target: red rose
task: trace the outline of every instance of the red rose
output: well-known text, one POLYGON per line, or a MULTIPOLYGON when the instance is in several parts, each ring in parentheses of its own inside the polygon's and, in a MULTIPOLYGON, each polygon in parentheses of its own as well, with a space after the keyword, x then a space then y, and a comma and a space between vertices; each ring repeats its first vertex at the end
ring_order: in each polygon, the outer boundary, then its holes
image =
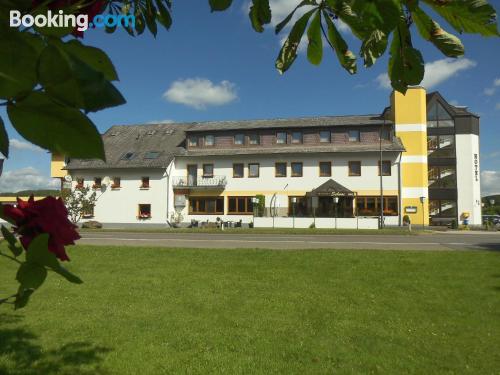
POLYGON ((59 260, 69 260, 65 250, 64 246, 74 244, 74 241, 80 238, 79 234, 75 230, 76 226, 68 218, 68 212, 61 198, 55 198, 51 196, 35 201, 32 195, 27 202, 17 198, 17 208, 13 205, 3 205, 3 214, 15 222, 15 231, 20 237, 20 241, 24 248, 28 249, 30 242, 38 235, 44 233, 49 234, 48 248, 50 252, 54 253, 59 260))

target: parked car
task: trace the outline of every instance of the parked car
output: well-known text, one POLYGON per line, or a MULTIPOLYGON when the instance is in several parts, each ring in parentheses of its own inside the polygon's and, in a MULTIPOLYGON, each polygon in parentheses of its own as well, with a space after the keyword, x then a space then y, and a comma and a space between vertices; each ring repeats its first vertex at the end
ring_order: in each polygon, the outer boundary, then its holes
POLYGON ((495 225, 500 225, 500 215, 483 215, 482 218, 483 224, 486 224, 486 222, 489 222, 495 225))

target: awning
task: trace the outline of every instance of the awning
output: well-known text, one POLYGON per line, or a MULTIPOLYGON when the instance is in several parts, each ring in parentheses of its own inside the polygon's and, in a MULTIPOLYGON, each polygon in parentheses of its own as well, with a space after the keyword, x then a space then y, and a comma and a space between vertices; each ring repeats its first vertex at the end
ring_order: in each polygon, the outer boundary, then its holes
POLYGON ((330 179, 318 187, 307 193, 306 196, 319 196, 340 197, 349 197, 357 195, 347 188, 332 179, 330 179))

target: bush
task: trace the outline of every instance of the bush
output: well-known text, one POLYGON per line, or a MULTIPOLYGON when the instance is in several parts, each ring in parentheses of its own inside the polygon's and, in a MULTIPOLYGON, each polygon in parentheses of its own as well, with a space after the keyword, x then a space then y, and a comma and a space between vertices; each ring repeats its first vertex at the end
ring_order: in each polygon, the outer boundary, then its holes
POLYGON ((458 224, 456 219, 453 219, 451 222, 451 229, 458 229, 458 224))
POLYGON ((316 228, 315 225, 314 221, 313 223, 310 224, 309 228, 312 229, 316 228))
POLYGON ((264 216, 265 206, 265 196, 261 194, 257 194, 256 197, 257 200, 258 198, 258 203, 256 204, 256 208, 257 216, 261 217, 264 216))
POLYGON ((97 221, 91 220, 93 221, 89 221, 82 223, 81 227, 87 229, 101 229, 103 224, 97 221))
POLYGON ((408 215, 404 215, 403 218, 403 225, 409 225, 411 222, 410 217, 408 215))

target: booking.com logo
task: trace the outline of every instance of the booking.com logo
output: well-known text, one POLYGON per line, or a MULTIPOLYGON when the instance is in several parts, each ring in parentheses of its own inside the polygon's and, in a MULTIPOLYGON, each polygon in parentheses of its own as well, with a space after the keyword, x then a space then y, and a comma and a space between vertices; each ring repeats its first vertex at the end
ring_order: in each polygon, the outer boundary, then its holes
POLYGON ((92 22, 89 22, 89 16, 85 14, 73 15, 75 14, 64 14, 62 10, 53 13, 50 9, 46 14, 30 15, 31 14, 22 15, 20 11, 16 10, 10 10, 10 27, 17 27, 21 26, 26 27, 30 27, 34 26, 41 27, 72 27, 81 32, 85 31, 90 27, 100 28, 122 26, 135 28, 135 15, 126 15, 98 14, 94 16, 92 22))

